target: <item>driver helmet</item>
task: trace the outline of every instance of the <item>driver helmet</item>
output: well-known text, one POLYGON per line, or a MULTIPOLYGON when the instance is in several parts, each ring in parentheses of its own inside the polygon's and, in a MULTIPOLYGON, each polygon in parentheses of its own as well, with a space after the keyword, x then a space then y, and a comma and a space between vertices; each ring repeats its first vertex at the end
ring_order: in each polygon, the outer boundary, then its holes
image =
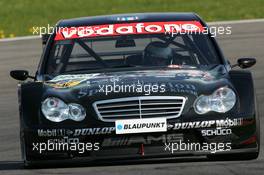
POLYGON ((152 66, 156 65, 159 66, 170 65, 173 59, 173 49, 168 46, 168 45, 164 43, 159 41, 155 41, 148 44, 145 49, 143 55, 143 59, 144 65, 148 65, 152 66))

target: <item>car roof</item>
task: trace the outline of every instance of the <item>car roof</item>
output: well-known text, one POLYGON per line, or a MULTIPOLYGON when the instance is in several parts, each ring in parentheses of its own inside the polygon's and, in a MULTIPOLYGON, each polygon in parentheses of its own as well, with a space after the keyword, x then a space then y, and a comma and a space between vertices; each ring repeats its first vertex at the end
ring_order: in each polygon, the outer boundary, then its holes
POLYGON ((120 14, 109 15, 99 16, 83 17, 79 18, 67 19, 59 21, 57 24, 58 27, 73 27, 90 25, 107 24, 123 23, 140 22, 147 22, 174 21, 201 21, 201 19, 194 13, 178 13, 173 12, 169 13, 140 13, 120 14))

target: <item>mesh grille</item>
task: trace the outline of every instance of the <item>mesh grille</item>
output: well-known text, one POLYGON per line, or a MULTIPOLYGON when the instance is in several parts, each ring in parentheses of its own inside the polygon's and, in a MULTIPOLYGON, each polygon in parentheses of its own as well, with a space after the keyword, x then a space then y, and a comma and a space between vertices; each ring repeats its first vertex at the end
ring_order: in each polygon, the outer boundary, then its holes
POLYGON ((122 98, 106 100, 98 101, 93 104, 93 106, 97 114, 99 119, 106 122, 113 122, 116 120, 129 119, 150 118, 161 117, 172 118, 176 118, 180 116, 185 104, 186 99, 185 97, 171 96, 144 96, 140 97, 134 97, 122 98))

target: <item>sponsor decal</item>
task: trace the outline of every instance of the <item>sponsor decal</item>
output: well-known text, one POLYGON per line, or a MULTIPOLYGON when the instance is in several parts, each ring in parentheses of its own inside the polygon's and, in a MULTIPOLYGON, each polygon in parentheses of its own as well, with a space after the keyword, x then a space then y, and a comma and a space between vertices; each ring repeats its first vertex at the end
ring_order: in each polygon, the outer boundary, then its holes
POLYGON ((50 83, 46 83, 46 84, 55 88, 67 88, 76 86, 81 83, 81 81, 71 80, 67 81, 68 80, 64 81, 59 81, 55 83, 51 82, 50 83))
POLYGON ((181 93, 185 93, 192 94, 196 96, 197 96, 197 90, 196 86, 190 83, 178 83, 168 82, 166 85, 166 86, 169 90, 170 92, 181 93))
MULTIPOLYGON (((80 98, 84 96, 91 96, 95 94, 103 92, 107 94, 111 92, 119 93, 120 92, 127 92, 144 93, 149 96, 151 92, 155 93, 168 91, 178 93, 185 93, 192 94, 197 96, 197 89, 195 85, 189 82, 180 83, 180 82, 169 81, 165 81, 159 78, 173 78, 173 80, 180 80, 195 79, 200 80, 202 79, 201 74, 205 73, 201 71, 190 70, 179 70, 175 71, 153 71, 146 71, 136 72, 132 74, 116 75, 94 74, 61 75, 57 76, 49 81, 45 82, 46 84, 55 88, 68 88, 73 87, 79 85, 79 90, 77 93, 77 97, 80 98), (150 79, 153 82, 149 82, 150 79)), ((210 78, 213 79, 213 77, 210 78)))
POLYGON ((232 129, 227 129, 223 128, 225 129, 216 129, 202 130, 201 131, 202 136, 221 136, 228 135, 232 134, 232 129))
POLYGON ((152 93, 162 93, 166 92, 185 93, 191 94, 197 96, 197 90, 196 86, 190 83, 177 83, 173 82, 165 83, 167 82, 161 83, 163 82, 157 83, 147 83, 136 81, 138 82, 131 82, 127 84, 123 84, 122 82, 118 84, 114 82, 115 83, 107 84, 102 84, 96 85, 99 87, 97 88, 93 88, 89 81, 87 81, 87 83, 83 85, 80 89, 78 93, 78 98, 80 98, 84 96, 91 96, 98 93, 104 93, 107 95, 110 93, 121 93, 119 92, 126 93, 144 93, 145 95, 149 95, 152 93))
POLYGON ((56 137, 73 136, 82 136, 95 135, 99 135, 110 134, 115 131, 115 127, 105 127, 101 128, 92 128, 74 129, 73 130, 67 129, 38 129, 38 136, 41 137, 56 137))
POLYGON ((38 136, 41 137, 52 137, 65 136, 73 134, 73 131, 64 129, 38 129, 38 136))
POLYGON ((80 136, 95 135, 101 135, 110 134, 116 129, 113 127, 106 127, 102 128, 88 128, 80 129, 76 129, 73 135, 74 136, 80 136))
POLYGON ((214 77, 210 72, 199 70, 176 70, 178 71, 174 71, 176 72, 175 77, 176 78, 179 80, 189 79, 193 79, 205 81, 213 81, 211 80, 215 79, 215 75, 214 77))
POLYGON ((241 126, 243 124, 243 120, 242 118, 234 119, 230 119, 226 118, 228 119, 223 120, 225 119, 220 120, 216 120, 216 127, 226 127, 241 126))
POLYGON ((56 40, 61 40, 81 38, 90 37, 88 38, 103 36, 118 36, 122 35, 141 34, 148 34, 169 33, 176 32, 174 33, 183 32, 202 32, 204 29, 201 23, 197 21, 168 21, 166 22, 152 22, 130 23, 114 24, 100 25, 86 26, 74 27, 70 27, 60 28, 56 34, 55 39, 56 40))
POLYGON ((72 143, 79 143, 79 141, 80 143, 79 138, 72 138, 65 136, 65 137, 57 139, 48 139, 49 142, 54 143, 69 143, 67 144, 72 143))
POLYGON ((214 127, 219 128, 226 128, 236 126, 241 126, 243 121, 243 119, 241 118, 236 119, 232 119, 226 118, 227 119, 216 120, 202 121, 186 122, 180 123, 176 123, 172 125, 169 125, 169 129, 170 128, 174 129, 172 130, 187 129, 206 128, 214 127))
POLYGON ((116 133, 117 134, 124 134, 137 133, 156 132, 162 132, 167 131, 167 123, 166 118, 150 118, 146 119, 142 119, 124 120, 119 120, 115 121, 116 133))
POLYGON ((161 143, 178 142, 181 140, 183 140, 183 134, 162 134, 164 135, 157 136, 153 136, 149 135, 145 136, 135 136, 127 137, 129 136, 105 138, 102 143, 102 146, 108 146, 106 147, 115 146, 129 146, 135 144, 141 144, 148 145, 153 144, 158 142, 161 143))
POLYGON ((55 77, 51 80, 48 82, 55 82, 65 80, 76 80, 76 79, 80 80, 84 80, 93 78, 99 76, 97 75, 101 75, 97 73, 95 74, 81 74, 65 75, 59 75, 55 77))
POLYGON ((55 88, 67 88, 76 86, 83 82, 87 82, 88 85, 89 83, 88 79, 89 80, 90 79, 98 76, 98 74, 81 74, 77 75, 60 75, 53 78, 53 79, 46 82, 44 83, 55 88))

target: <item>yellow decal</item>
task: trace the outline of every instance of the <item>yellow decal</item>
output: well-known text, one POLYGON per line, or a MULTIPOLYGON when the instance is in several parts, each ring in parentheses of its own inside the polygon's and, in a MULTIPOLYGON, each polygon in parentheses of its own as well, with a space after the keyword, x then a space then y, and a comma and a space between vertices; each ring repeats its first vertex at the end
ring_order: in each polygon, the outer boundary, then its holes
POLYGON ((67 88, 75 86, 79 84, 80 82, 81 81, 71 80, 67 82, 58 82, 54 83, 56 82, 52 83, 54 82, 51 83, 51 82, 47 84, 55 88, 67 88))

